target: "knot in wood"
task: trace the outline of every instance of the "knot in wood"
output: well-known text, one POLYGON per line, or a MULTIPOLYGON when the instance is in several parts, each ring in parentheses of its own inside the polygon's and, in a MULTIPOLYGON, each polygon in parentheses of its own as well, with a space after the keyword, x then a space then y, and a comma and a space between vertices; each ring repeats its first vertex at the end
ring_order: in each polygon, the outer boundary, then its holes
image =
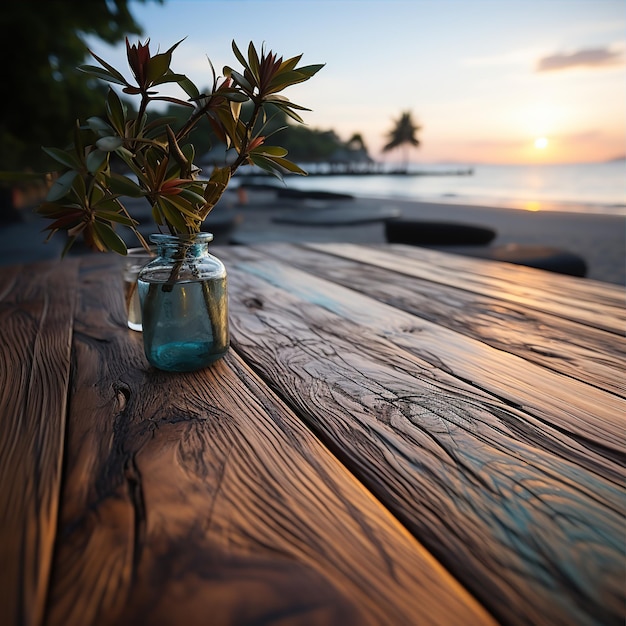
POLYGON ((244 300, 244 304, 247 308, 252 309, 261 309, 265 308, 263 303, 259 298, 255 297, 251 297, 244 300))

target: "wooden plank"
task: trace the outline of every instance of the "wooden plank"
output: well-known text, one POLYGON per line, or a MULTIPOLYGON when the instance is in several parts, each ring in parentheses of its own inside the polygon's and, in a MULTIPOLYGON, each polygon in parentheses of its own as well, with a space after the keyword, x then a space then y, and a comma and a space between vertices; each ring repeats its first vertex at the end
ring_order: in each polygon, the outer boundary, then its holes
MULTIPOLYGON (((312 304, 317 304, 389 341, 430 364, 433 378, 441 371, 468 383, 474 391, 480 390, 513 406, 521 407, 541 424, 547 424, 569 434, 586 448, 596 449, 603 456, 608 453, 616 460, 626 453, 626 444, 623 437, 623 417, 626 413, 626 401, 602 390, 543 368, 506 352, 493 350, 487 345, 449 330, 438 324, 421 319, 343 287, 268 258, 258 252, 244 248, 234 248, 230 254, 230 266, 248 272, 312 304)), ((370 268, 363 266, 366 276, 370 268)))
POLYGON ((622 287, 590 280, 566 276, 536 269, 443 253, 438 251, 401 245, 385 246, 360 246, 352 244, 325 244, 307 244, 310 248, 390 269, 412 276, 460 288, 477 294, 495 297, 591 326, 604 329, 622 336, 626 327, 626 297, 622 287))
POLYGON ((456 334, 289 267, 269 266, 262 259, 233 262, 234 255, 254 252, 234 250, 228 264, 234 348, 320 436, 433 554, 504 623, 621 624, 624 618, 623 559, 623 415, 624 401, 456 334), (489 393, 481 379, 499 378, 489 393), (516 402, 512 395, 523 395, 525 402, 516 402))
MULTIPOLYGON (((484 296, 462 289, 417 278, 407 279, 405 274, 368 264, 366 272, 360 262, 341 257, 329 259, 318 251, 299 246, 276 244, 257 248, 261 252, 320 277, 355 290, 407 312, 521 357, 527 360, 621 396, 626 397, 626 339, 603 330, 583 325, 493 296, 484 296)), ((227 261, 233 251, 225 250, 222 257, 227 261)))
POLYGON ((4 267, 0 273, 0 391, 0 475, 2 479, 0 495, 0 613, 3 623, 14 625, 36 625, 42 622, 56 529, 63 449, 73 316, 77 286, 77 262, 50 263, 4 267))
POLYGON ((84 273, 85 288, 76 325, 76 371, 67 446, 67 471, 60 520, 60 539, 54 563, 54 583, 50 595, 48 624, 210 624, 287 623, 326 624, 493 623, 491 618, 403 527, 360 485, 287 407, 267 389, 234 352, 203 372, 174 375, 150 369, 143 356, 140 336, 125 328, 121 294, 110 279, 110 268, 89 264, 84 273))

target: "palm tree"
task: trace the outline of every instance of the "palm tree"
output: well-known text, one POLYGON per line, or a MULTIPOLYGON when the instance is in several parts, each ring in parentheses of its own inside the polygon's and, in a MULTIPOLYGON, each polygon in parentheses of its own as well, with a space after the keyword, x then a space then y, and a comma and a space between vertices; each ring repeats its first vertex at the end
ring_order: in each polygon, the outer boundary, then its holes
POLYGON ((421 126, 414 123, 410 111, 405 111, 395 123, 395 125, 388 134, 388 142, 383 148, 383 153, 392 150, 400 146, 404 146, 404 170, 406 170, 408 165, 408 150, 410 146, 418 147, 421 143, 415 136, 417 132, 421 130, 421 126))
POLYGON ((348 141, 347 145, 350 150, 361 150, 367 152, 367 148, 364 142, 363 136, 359 133, 354 133, 348 141))

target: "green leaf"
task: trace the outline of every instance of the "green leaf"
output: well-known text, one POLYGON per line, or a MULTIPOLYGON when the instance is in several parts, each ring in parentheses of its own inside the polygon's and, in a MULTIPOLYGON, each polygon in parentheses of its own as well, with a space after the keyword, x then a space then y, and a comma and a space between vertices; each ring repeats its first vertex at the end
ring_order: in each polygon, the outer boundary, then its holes
POLYGON ((257 166, 273 175, 282 180, 283 179, 282 172, 269 158, 259 155, 250 155, 250 160, 257 166))
POLYGON ((237 59, 242 65, 244 68, 250 70, 249 66, 245 58, 237 46, 234 40, 232 42, 232 48, 235 55, 237 59))
POLYGON ((123 141, 121 137, 115 136, 109 136, 105 137, 102 137, 96 141, 96 146, 102 151, 107 152, 111 152, 115 151, 123 145, 123 141))
POLYGON ((278 72, 274 77, 268 86, 268 91, 272 92, 275 91, 280 91, 289 86, 297 84, 306 81, 309 77, 297 71, 290 71, 278 72))
POLYGON ((221 168, 215 168, 210 177, 210 181, 221 184, 224 186, 228 185, 231 177, 231 172, 230 167, 226 166, 221 168))
POLYGON ((168 198, 161 197, 158 201, 159 208, 167 222, 172 225, 175 230, 181 233, 189 232, 187 224, 178 208, 170 202, 168 198))
POLYGON ((46 197, 47 202, 53 202, 62 198, 69 192, 78 174, 76 170, 72 170, 67 172, 54 181, 46 197))
POLYGON ((123 136, 126 123, 127 109, 113 89, 110 89, 107 98, 107 102, 106 106, 108 115, 111 122, 118 134, 123 136))
POLYGON ((36 213, 46 218, 52 219, 66 216, 70 214, 78 214, 82 212, 82 207, 78 204, 67 201, 62 203, 52 202, 43 202, 35 209, 36 213))
POLYGON ((188 78, 186 76, 182 76, 182 78, 177 81, 180 86, 191 99, 200 97, 200 93, 198 89, 194 83, 188 78))
POLYGON ((182 190, 178 197, 182 198, 189 202, 192 206, 199 206, 197 205, 203 206, 205 203, 205 199, 202 195, 198 194, 190 189, 187 188, 182 190))
POLYGON ((121 213, 117 213, 112 211, 97 210, 97 216, 108 221, 112 221, 130 227, 132 227, 139 223, 121 213))
POLYGON ((235 82, 239 84, 244 90, 250 94, 254 93, 253 92, 253 87, 244 76, 234 70, 231 71, 231 76, 235 82))
POLYGON ((138 198, 144 195, 143 189, 136 183, 132 180, 118 173, 112 172, 108 177, 109 188, 113 193, 129 197, 138 198))
POLYGON ((113 229, 106 223, 96 219, 93 223, 94 229, 101 240, 109 249, 119 254, 123 255, 127 255, 127 248, 125 243, 113 229))
POLYGON ((195 148, 193 144, 189 143, 182 146, 181 149, 188 163, 193 163, 195 156, 195 148))
POLYGON ((219 94, 222 95, 227 99, 232 102, 240 103, 247 102, 250 98, 246 95, 238 91, 234 90, 225 90, 219 94))
MULTIPOLYGON (((198 221, 199 217, 194 205, 189 201, 183 197, 183 191, 179 195, 167 196, 166 200, 181 213, 181 214, 190 218, 194 221, 198 221)), ((204 206, 204 198, 200 197, 198 198, 204 206)))
POLYGON ((133 160, 132 160, 134 156, 132 152, 131 153, 127 148, 122 147, 116 150, 116 154, 128 165, 130 169, 136 172, 133 167, 133 160))
POLYGON ((274 104, 289 107, 300 110, 307 111, 312 110, 302 106, 290 101, 289 99, 284 96, 280 94, 272 94, 265 98, 265 102, 270 102, 274 104))
POLYGON ((100 118, 96 117, 91 117, 86 120, 88 126, 92 131, 101 136, 110 136, 115 134, 114 129, 106 122, 100 118))
POLYGON ((121 84, 128 84, 121 73, 117 70, 111 65, 99 57, 90 50, 90 54, 113 76, 119 81, 121 81, 121 84))
MULTIPOLYGON (((237 130, 238 128, 238 123, 233 117, 230 107, 216 110, 217 119, 210 117, 211 124, 214 130, 215 131, 219 130, 214 126, 218 124, 220 132, 226 135, 227 140, 225 142, 229 149, 231 143, 238 151, 241 143, 237 130)), ((218 136, 221 134, 217 132, 218 136)))
POLYGON ((265 170, 282 180, 285 171, 300 175, 306 175, 305 171, 295 164, 288 160, 280 157, 268 157, 256 154, 251 154, 250 158, 254 164, 265 170))
POLYGON ((94 185, 91 189, 90 200, 90 204, 92 208, 99 204, 106 196, 105 192, 100 186, 94 185))
POLYGON ((297 71, 306 75, 307 79, 310 78, 322 69, 326 64, 314 64, 297 68, 297 71))
POLYGON ((201 219, 204 220, 212 208, 215 206, 222 196, 226 188, 227 183, 211 181, 206 186, 204 193, 206 203, 200 215, 201 219))
POLYGON ((100 149, 96 149, 91 151, 88 155, 86 161, 87 168, 90 173, 94 174, 102 168, 106 164, 108 157, 108 152, 100 149))
POLYGON ((254 46, 252 40, 248 47, 248 54, 249 66, 252 74, 258 82, 260 78, 259 71, 259 58, 256 50, 254 46))
POLYGON ((283 61, 278 71, 287 71, 295 69, 298 62, 299 62, 303 55, 302 54, 283 61))
POLYGON ((125 86, 128 85, 127 81, 121 75, 117 76, 106 70, 96 66, 88 65, 83 65, 78 68, 79 70, 84 72, 97 78, 104 81, 125 86))
POLYGON ((158 54, 148 60, 147 67, 146 79, 149 83, 153 83, 158 79, 164 76, 170 68, 171 58, 171 52, 165 52, 167 53, 158 54))
POLYGON ((161 209, 156 202, 152 207, 152 217, 155 224, 159 225, 159 226, 164 224, 164 218, 163 213, 161 209))
POLYGON ((294 163, 286 159, 279 157, 271 157, 271 160, 278 165, 286 170, 295 174, 307 176, 307 172, 294 163))
POLYGON ((74 141, 74 147, 73 145, 74 152, 80 161, 84 153, 84 137, 89 134, 90 135, 94 134, 85 127, 81 127, 79 120, 76 120, 73 131, 74 141))
POLYGON ((293 119, 297 122, 303 124, 304 120, 294 111, 290 108, 291 104, 290 105, 286 105, 282 103, 277 102, 272 103, 282 111, 289 117, 293 119))
POLYGON ((265 156, 279 157, 283 157, 287 155, 288 151, 282 147, 276 146, 271 146, 261 145, 254 149, 249 153, 259 154, 265 156))
POLYGON ((172 73, 171 70, 164 75, 158 78, 153 81, 153 86, 159 85, 167 83, 174 83, 172 82, 180 83, 180 81, 186 78, 185 75, 172 73))
POLYGON ((72 187, 74 193, 79 203, 83 206, 87 195, 85 180, 82 176, 77 176, 74 180, 72 187))
POLYGON ((77 170, 81 168, 82 164, 78 158, 74 155, 66 151, 58 149, 53 147, 48 148, 43 146, 42 150, 56 161, 62 164, 71 169, 75 169, 77 170))

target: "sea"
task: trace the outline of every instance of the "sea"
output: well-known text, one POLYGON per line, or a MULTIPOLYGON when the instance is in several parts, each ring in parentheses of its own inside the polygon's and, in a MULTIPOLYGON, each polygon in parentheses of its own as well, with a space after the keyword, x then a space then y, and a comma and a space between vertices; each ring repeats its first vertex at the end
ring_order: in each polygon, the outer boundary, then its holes
POLYGON ((390 165, 369 174, 326 174, 318 172, 311 166, 308 170, 310 175, 306 177, 292 176, 285 178, 286 187, 303 190, 319 190, 351 194, 357 196, 379 198, 394 198, 418 201, 532 210, 550 210, 626 216, 626 159, 599 163, 520 165, 415 164, 408 166, 406 174, 398 174, 390 165))

